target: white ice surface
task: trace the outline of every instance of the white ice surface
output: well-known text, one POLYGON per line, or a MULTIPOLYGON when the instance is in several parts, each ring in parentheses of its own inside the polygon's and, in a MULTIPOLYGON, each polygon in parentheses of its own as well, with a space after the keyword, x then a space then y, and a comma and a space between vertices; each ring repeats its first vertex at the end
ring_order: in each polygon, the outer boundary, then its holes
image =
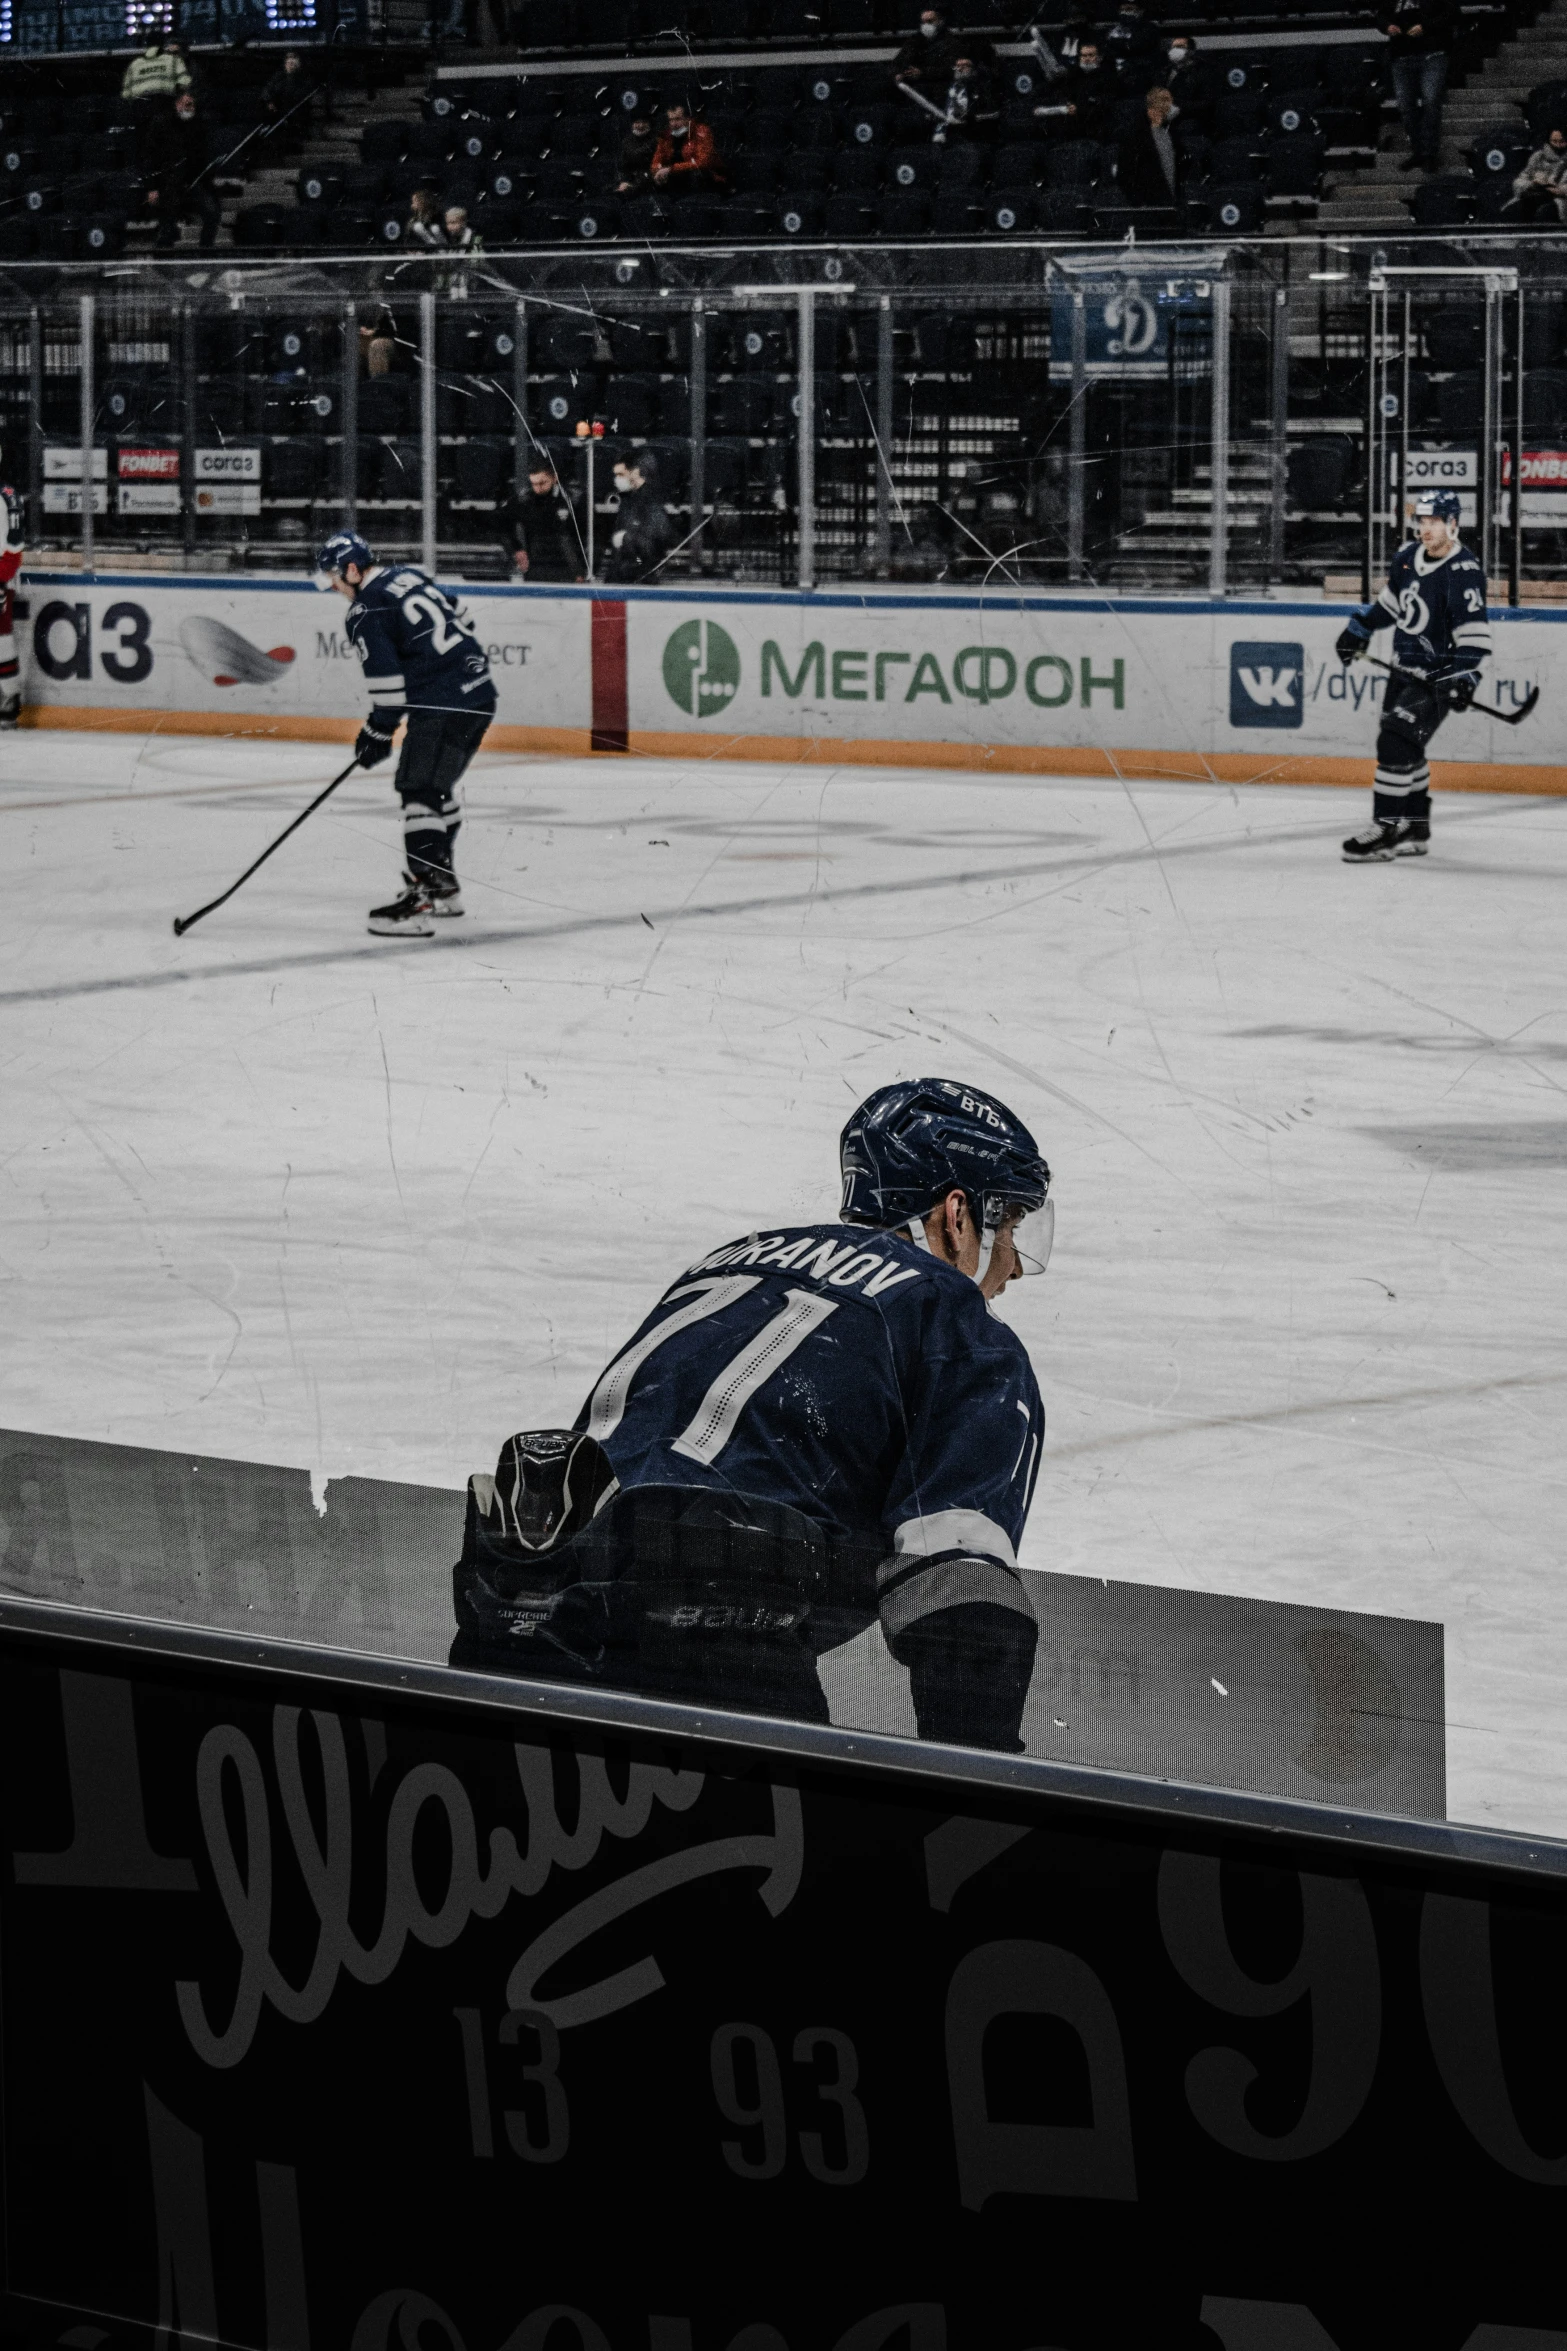
POLYGON ((1029 1566, 1441 1619, 1447 1627, 1451 1808, 1456 1817, 1567 1834, 1563 1392, 1567 1374, 1567 801, 1442 796, 1430 860, 1349 872, 1336 848, 1368 806, 1346 792, 491 756, 475 767, 460 855, 471 915, 428 945, 370 940, 363 911, 396 884, 395 802, 385 774, 352 781, 233 903, 177 943, 170 922, 228 883, 342 759, 332 747, 45 733, 0 741, 0 811, 9 883, 0 964, 0 1425, 458 1486, 512 1428, 562 1423, 662 1286, 696 1254, 759 1223, 834 1215, 836 1131, 855 1100, 897 1074, 959 1073, 999 1091, 1036 1128, 1057 1176, 1058 1244, 1048 1278, 1014 1287, 1005 1309, 1032 1349, 1051 1429, 1024 1557, 1029 1566))

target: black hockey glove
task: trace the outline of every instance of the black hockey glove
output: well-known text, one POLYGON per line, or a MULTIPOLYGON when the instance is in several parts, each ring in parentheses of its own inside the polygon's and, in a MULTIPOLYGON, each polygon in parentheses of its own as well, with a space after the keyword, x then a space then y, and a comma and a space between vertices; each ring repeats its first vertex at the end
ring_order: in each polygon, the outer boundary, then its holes
POLYGON ((1479 685, 1479 677, 1475 671, 1470 670, 1457 673, 1441 681, 1439 690, 1450 712, 1457 713, 1467 710, 1476 697, 1479 685))
POLYGON ((391 757, 393 748, 393 735, 379 729, 371 722, 363 725, 356 741, 355 754, 359 765, 366 770, 372 769, 391 757))
POLYGON ((1352 618, 1338 636, 1335 646, 1337 657, 1346 665, 1364 656, 1370 643, 1370 632, 1358 617, 1352 618))

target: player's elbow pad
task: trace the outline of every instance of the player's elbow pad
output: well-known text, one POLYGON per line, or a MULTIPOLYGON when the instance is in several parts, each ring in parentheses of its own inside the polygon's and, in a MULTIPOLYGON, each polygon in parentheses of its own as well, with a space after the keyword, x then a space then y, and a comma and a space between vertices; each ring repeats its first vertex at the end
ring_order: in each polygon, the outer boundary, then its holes
POLYGON ((985 1602, 965 1602, 924 1615, 889 1639, 892 1656, 909 1670, 920 1739, 1011 1753, 1021 1752, 1020 1724, 1032 1673, 1039 1628, 1031 1614, 985 1602))

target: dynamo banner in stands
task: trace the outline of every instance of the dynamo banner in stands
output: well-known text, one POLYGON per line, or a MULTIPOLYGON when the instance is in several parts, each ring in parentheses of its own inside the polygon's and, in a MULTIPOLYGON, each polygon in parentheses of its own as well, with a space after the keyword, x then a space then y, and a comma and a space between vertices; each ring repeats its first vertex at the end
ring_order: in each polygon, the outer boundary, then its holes
MULTIPOLYGON (((1045 772, 1120 772, 1244 781, 1367 783, 1386 676, 1364 662, 1345 672, 1332 651, 1348 605, 1320 601, 1124 600, 995 592, 540 589, 465 584, 458 590, 489 655, 500 693, 493 749, 838 760, 1045 772)), ((340 600, 292 583, 133 575, 90 582, 48 573, 26 580, 20 617, 24 699, 35 723, 351 738, 366 703, 340 600)), ((1494 613, 1497 649, 1485 696, 1510 712, 1538 685, 1541 707, 1515 729, 1472 713, 1449 719, 1436 742, 1436 781, 1460 788, 1566 789, 1555 698, 1567 688, 1567 612, 1494 613)))
POLYGON ((296 2351, 1227 2351, 1562 2351, 1561 1981, 1567 1908, 1559 1862, 1518 1841, 1263 1804, 1226 1816, 1189 1789, 944 1752, 908 1765, 890 1742, 610 1706, 601 1729, 551 1693, 234 1639, 227 1646, 8 1601, 0 1604, 5 2312, 8 2341, 296 2351))

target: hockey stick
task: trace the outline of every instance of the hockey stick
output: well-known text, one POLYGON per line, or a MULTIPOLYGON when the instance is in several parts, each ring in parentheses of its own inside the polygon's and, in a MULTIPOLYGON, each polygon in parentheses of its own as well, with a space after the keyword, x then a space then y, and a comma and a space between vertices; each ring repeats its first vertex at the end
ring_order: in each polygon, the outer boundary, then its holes
POLYGON ((173 929, 176 937, 182 936, 197 923, 232 897, 259 868, 359 766, 357 751, 355 757, 328 785, 277 837, 228 889, 188 917, 174 918, 173 929))
MULTIPOLYGON (((1519 725, 1530 715, 1540 699, 1540 689, 1536 686, 1530 689, 1524 701, 1515 712, 1506 712, 1495 706, 1473 701, 1465 706, 1467 710, 1490 717, 1498 722, 1511 726, 1519 725)), ((1385 662, 1374 656, 1366 655, 1369 665, 1380 669, 1391 675, 1408 678, 1415 682, 1430 685, 1435 682, 1400 665, 1385 662)))

